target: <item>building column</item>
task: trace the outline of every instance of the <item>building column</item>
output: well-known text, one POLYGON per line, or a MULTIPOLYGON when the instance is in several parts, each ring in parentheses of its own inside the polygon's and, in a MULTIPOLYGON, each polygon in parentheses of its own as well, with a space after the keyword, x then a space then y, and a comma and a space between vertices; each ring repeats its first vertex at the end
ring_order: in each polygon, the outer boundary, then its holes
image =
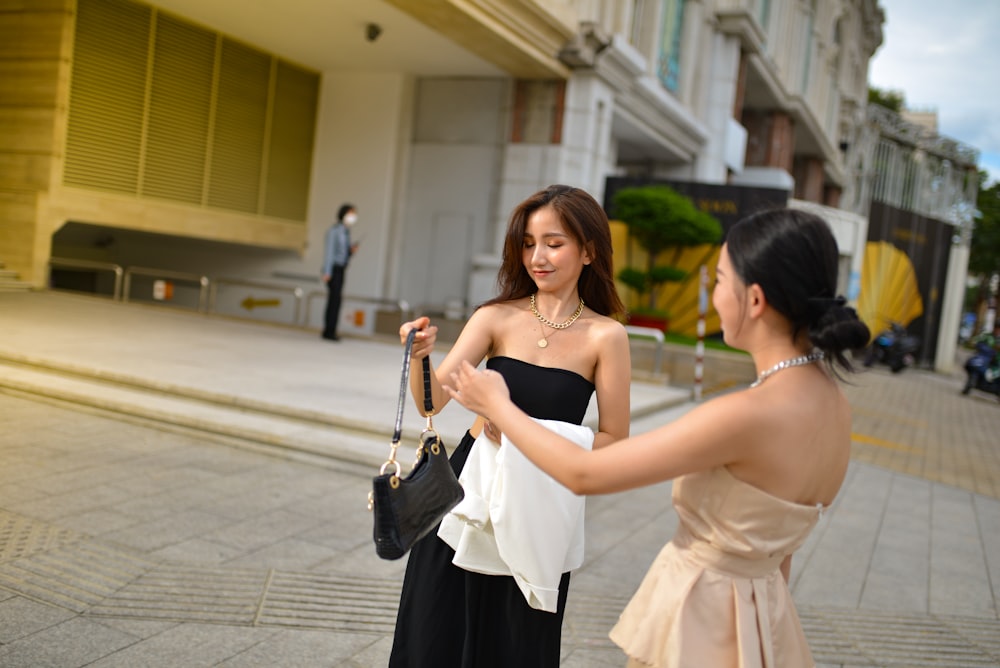
POLYGON ((759 113, 745 110, 740 121, 747 132, 745 164, 743 171, 730 177, 730 184, 738 185, 784 189, 790 191, 794 190, 794 180, 792 176, 794 164, 794 120, 786 113, 778 111, 759 113))
POLYGON ((24 8, 0 13, 0 63, 5 74, 0 80, 0 106, 5 107, 6 124, 0 135, 0 160, 5 166, 0 172, 0 220, 4 221, 0 234, 0 261, 20 275, 21 279, 37 287, 46 286, 53 225, 45 213, 46 195, 61 177, 69 88, 74 1, 65 0, 61 3, 42 3, 43 7, 31 8, 35 3, 20 3, 24 8))
POLYGON ((746 162, 747 166, 779 168, 791 173, 793 168, 794 148, 794 120, 784 112, 773 111, 765 114, 744 113, 743 124, 748 132, 748 136, 746 162))
POLYGON ((843 191, 841 187, 834 185, 827 185, 824 189, 824 199, 823 204, 833 208, 839 208, 841 198, 843 191))
POLYGON ((735 123, 732 113, 740 86, 740 72, 741 52, 738 38, 715 33, 712 40, 708 81, 703 84, 708 86, 704 94, 706 102, 705 122, 709 131, 708 143, 697 153, 693 168, 695 182, 722 184, 726 182, 729 167, 743 166, 728 164, 727 157, 731 143, 742 141, 742 131, 732 127, 735 123))
POLYGON ((824 165, 821 159, 814 157, 805 157, 795 161, 795 197, 802 200, 818 203, 824 203, 824 165))

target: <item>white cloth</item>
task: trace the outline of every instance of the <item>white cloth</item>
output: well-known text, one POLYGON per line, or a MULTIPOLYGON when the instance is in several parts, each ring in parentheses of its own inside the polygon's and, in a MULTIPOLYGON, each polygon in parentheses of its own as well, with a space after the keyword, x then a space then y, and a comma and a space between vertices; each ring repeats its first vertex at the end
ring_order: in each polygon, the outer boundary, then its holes
MULTIPOLYGON (((442 521, 437 535, 455 550, 454 564, 465 570, 490 575, 512 575, 530 607, 556 613, 561 574, 582 566, 584 555, 584 520, 585 498, 573 493, 534 465, 503 435, 499 447, 482 433, 474 444, 459 479, 465 491, 464 499, 442 521)), ((555 420, 535 420, 545 427, 588 450, 592 449, 594 434, 590 428, 555 420)))

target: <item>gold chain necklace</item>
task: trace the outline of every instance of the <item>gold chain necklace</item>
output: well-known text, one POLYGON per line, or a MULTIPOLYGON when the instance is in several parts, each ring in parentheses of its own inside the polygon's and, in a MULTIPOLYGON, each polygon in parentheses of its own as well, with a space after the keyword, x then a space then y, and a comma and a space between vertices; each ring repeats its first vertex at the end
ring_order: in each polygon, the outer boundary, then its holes
MULTIPOLYGON (((537 310, 535 301, 536 293, 532 293, 529 300, 530 309, 537 319, 544 325, 556 330, 566 329, 571 325, 579 318, 583 311, 585 302, 581 299, 577 308, 573 314, 565 321, 561 323, 556 323, 551 321, 546 318, 537 310)), ((547 347, 548 342, 543 329, 543 337, 537 341, 538 347, 543 348, 547 347)))

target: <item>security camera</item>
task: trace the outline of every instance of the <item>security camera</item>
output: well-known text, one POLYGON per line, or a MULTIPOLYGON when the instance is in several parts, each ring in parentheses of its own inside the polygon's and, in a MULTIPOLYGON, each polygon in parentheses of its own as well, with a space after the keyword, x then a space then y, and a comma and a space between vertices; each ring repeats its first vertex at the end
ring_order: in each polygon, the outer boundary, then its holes
POLYGON ((366 27, 366 37, 369 42, 375 42, 382 33, 382 28, 377 24, 373 23, 369 23, 366 27))

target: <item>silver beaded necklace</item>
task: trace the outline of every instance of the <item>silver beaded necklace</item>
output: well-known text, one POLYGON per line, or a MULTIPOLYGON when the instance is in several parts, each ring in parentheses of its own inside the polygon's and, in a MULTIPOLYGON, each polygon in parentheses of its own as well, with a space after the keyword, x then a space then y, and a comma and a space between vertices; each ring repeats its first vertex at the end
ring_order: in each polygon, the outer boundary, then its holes
POLYGON ((761 384, 765 380, 772 375, 784 369, 809 364, 820 361, 825 358, 823 351, 814 351, 814 352, 797 357, 784 360, 759 374, 757 378, 749 387, 754 388, 761 384))

